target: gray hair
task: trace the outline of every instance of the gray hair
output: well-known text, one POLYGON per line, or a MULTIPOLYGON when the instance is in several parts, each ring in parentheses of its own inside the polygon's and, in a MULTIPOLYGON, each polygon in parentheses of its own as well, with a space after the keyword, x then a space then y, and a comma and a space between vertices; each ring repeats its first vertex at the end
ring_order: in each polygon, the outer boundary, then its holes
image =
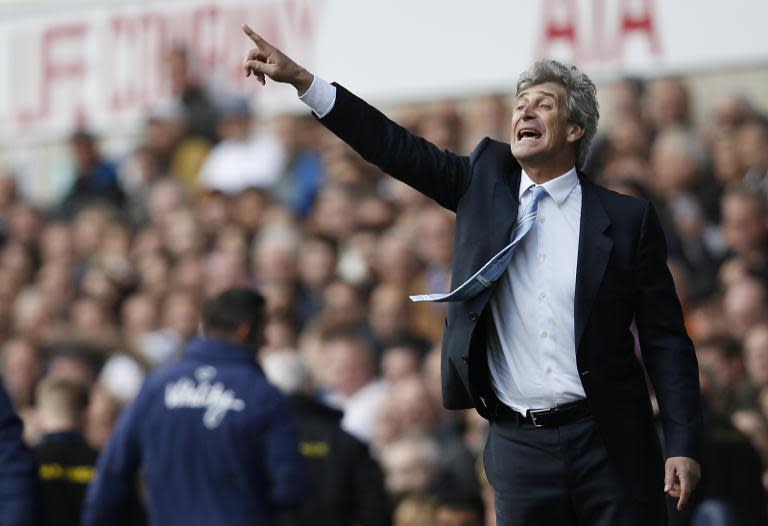
POLYGON ((568 67, 554 60, 546 59, 535 63, 519 77, 516 88, 516 97, 522 91, 532 86, 548 82, 553 82, 564 87, 566 91, 566 98, 565 103, 569 121, 584 127, 584 134, 577 146, 577 167, 583 166, 591 142, 596 134, 599 112, 595 85, 589 77, 574 66, 568 67))

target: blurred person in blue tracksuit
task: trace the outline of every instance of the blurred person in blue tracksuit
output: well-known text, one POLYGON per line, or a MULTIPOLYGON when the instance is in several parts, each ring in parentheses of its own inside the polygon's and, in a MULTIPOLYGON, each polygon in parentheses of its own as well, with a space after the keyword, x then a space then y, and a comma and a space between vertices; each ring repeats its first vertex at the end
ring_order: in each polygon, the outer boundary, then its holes
POLYGON ((121 415, 111 439, 97 465, 97 475, 88 492, 83 525, 120 525, 126 504, 140 473, 146 489, 149 525, 272 525, 275 511, 297 504, 303 493, 303 473, 294 418, 286 400, 267 380, 255 360, 255 352, 262 344, 265 318, 264 299, 250 289, 237 288, 228 290, 207 301, 202 308, 202 337, 192 341, 180 361, 164 367, 149 376, 133 404, 121 415))
POLYGON ((36 526, 40 524, 41 500, 40 488, 37 476, 37 465, 30 451, 22 442, 22 423, 14 411, 9 398, 2 383, 0 383, 0 522, 5 526, 36 526))

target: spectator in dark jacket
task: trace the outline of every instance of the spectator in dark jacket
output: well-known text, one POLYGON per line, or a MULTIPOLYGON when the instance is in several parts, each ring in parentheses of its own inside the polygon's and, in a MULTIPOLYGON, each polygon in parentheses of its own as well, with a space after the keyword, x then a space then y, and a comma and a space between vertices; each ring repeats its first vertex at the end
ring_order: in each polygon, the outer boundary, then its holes
POLYGON ((22 442, 22 423, 13 411, 10 400, 1 382, 0 384, 0 520, 4 526, 36 526, 40 525, 39 516, 40 510, 39 487, 36 475, 36 465, 30 452, 22 442))
POLYGON ((101 204, 110 205, 117 208, 123 204, 125 197, 118 183, 116 166, 112 163, 104 160, 100 153, 94 136, 88 131, 78 130, 72 136, 70 141, 75 167, 75 179, 71 187, 65 196, 59 207, 59 215, 66 219, 72 219, 81 210, 90 205, 101 204))
POLYGON ((310 396, 313 386, 309 371, 298 353, 287 351, 271 352, 264 360, 265 371, 269 379, 287 395, 297 415, 300 440, 299 449, 305 461, 311 489, 301 508, 282 514, 280 526, 353 526, 389 526, 391 522, 391 509, 379 467, 370 455, 367 445, 341 429, 342 413, 323 404, 310 396))
POLYGON ((297 504, 303 492, 303 476, 296 431, 289 405, 279 391, 268 383, 255 360, 255 351, 263 344, 264 300, 260 295, 248 289, 230 289, 207 301, 202 309, 202 329, 206 336, 193 341, 178 362, 160 369, 148 377, 135 401, 122 415, 97 467, 97 476, 88 493, 84 524, 111 526, 121 524, 125 503, 140 467, 148 495, 148 523, 154 526, 194 525, 265 526, 274 524, 273 517, 277 509, 297 504))
POLYGON ((94 475, 97 452, 87 442, 82 433, 82 419, 88 403, 88 392, 85 386, 71 380, 59 377, 47 377, 37 386, 36 415, 43 434, 40 442, 33 450, 40 465, 40 475, 45 506, 45 524, 52 526, 79 526, 81 519, 81 513, 87 487, 94 475))

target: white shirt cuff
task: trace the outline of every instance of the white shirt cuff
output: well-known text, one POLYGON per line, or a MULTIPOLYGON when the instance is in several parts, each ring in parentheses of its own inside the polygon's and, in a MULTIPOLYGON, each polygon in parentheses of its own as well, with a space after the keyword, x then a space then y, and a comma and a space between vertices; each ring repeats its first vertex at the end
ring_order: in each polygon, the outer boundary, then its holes
POLYGON ((336 95, 336 87, 326 81, 315 75, 311 84, 307 91, 298 98, 312 109, 315 114, 320 118, 324 117, 332 110, 335 103, 336 95))

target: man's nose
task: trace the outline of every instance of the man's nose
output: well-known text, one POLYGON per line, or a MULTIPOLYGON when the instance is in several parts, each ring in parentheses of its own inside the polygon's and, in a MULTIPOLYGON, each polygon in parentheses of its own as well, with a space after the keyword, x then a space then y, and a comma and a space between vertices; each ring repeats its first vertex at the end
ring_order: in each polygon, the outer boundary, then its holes
POLYGON ((529 120, 533 118, 535 118, 535 113, 533 112, 533 108, 529 105, 524 105, 521 111, 521 115, 524 120, 529 120))

